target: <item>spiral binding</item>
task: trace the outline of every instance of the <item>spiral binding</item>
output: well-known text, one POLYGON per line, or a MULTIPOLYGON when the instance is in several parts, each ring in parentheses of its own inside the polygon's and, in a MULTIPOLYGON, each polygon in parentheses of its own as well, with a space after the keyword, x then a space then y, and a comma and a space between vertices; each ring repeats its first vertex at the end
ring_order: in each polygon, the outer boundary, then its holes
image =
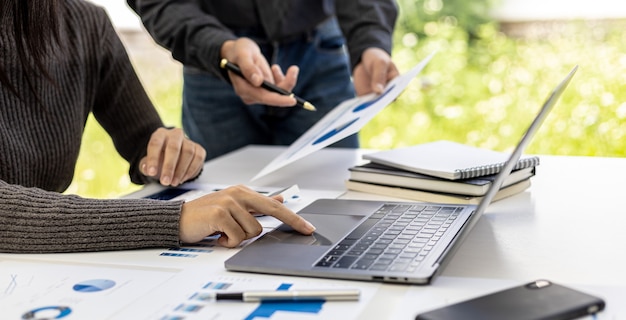
MULTIPOLYGON (((456 169, 455 172, 460 174, 459 179, 466 179, 484 176, 488 175, 497 174, 507 162, 499 163, 481 166, 462 169, 456 169)), ((517 164, 513 170, 517 170, 535 166, 539 165, 539 157, 530 157, 528 158, 524 158, 519 160, 517 164)))

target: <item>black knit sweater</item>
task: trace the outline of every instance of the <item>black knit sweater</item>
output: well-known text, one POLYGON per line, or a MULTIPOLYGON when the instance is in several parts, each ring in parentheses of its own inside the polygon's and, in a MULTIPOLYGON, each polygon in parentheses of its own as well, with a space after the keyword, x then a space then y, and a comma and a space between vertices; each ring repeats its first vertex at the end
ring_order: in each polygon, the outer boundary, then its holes
POLYGON ((152 247, 169 247, 178 245, 178 223, 182 203, 148 200, 113 200, 91 199, 61 194, 71 183, 87 117, 91 112, 111 137, 117 150, 130 164, 130 176, 135 183, 144 183, 147 179, 138 172, 138 161, 145 155, 147 143, 152 132, 163 125, 134 72, 124 48, 103 9, 81 0, 64 0, 63 19, 59 44, 55 45, 45 65, 52 80, 22 68, 16 55, 15 41, 10 30, 11 18, 0 21, 0 64, 19 93, 19 97, 0 84, 0 252, 65 252, 111 250, 152 247), (27 77, 31 78, 35 93, 28 88, 27 77))

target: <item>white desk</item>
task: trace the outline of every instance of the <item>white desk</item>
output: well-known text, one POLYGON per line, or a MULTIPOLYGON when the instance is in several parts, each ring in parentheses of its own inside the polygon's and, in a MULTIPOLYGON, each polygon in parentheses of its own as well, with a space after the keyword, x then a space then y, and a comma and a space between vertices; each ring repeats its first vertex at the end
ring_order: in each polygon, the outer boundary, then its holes
MULTIPOLYGON (((186 319, 236 319, 262 313, 261 306, 253 304, 232 304, 198 303, 200 310, 193 310, 192 296, 211 283, 229 283, 234 286, 255 284, 263 288, 289 283, 298 286, 340 286, 362 288, 363 296, 360 302, 328 302, 317 310, 294 313, 276 312, 271 319, 351 318, 358 319, 412 319, 416 313, 449 303, 541 278, 578 288, 605 298, 608 309, 597 318, 610 319, 626 318, 626 307, 622 306, 626 291, 626 277, 622 274, 626 269, 626 213, 623 205, 626 191, 622 184, 626 179, 626 159, 579 157, 540 156, 541 162, 530 189, 523 193, 492 204, 439 278, 431 286, 410 286, 225 272, 222 262, 238 250, 214 247, 208 242, 206 247, 193 247, 191 251, 149 250, 74 254, 24 255, 0 254, 0 261, 0 315, 9 310, 19 317, 27 311, 46 306, 66 305, 75 309, 66 319, 78 319, 77 315, 97 314, 104 318, 129 319, 165 319, 169 316, 182 315, 186 319), (117 287, 88 295, 63 292, 63 285, 74 282, 78 276, 96 279, 116 279, 117 287)), ((356 192, 345 192, 343 182, 348 176, 347 168, 361 161, 362 150, 338 149, 324 149, 253 182, 248 181, 284 148, 251 146, 208 162, 198 183, 227 185, 244 184, 260 187, 280 187, 298 183, 305 196, 317 190, 347 198, 383 198, 356 192)), ((155 187, 148 187, 145 192, 152 192, 155 187)))

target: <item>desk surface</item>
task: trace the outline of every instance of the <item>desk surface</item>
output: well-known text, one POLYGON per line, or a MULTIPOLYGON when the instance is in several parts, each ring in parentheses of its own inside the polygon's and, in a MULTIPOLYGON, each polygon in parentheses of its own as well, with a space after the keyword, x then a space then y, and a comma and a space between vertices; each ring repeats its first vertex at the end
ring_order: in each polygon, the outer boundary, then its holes
MULTIPOLYGON (((614 277, 626 268, 626 241, 626 213, 621 201, 626 195, 623 184, 626 179, 626 159, 614 158, 548 156, 542 154, 536 177, 531 178, 532 186, 526 192, 494 203, 490 206, 472 234, 445 271, 443 275, 467 277, 509 278, 521 280, 545 277, 571 282, 587 282, 605 284, 626 284, 626 277, 614 277)), ((361 161, 362 150, 336 149, 325 149, 256 181, 248 181, 282 149, 278 147, 248 147, 207 164, 205 170, 213 174, 205 174, 200 180, 207 183, 250 184, 261 186, 279 186, 297 183, 304 189, 322 189, 345 190, 344 181, 349 177, 348 168, 361 161), (254 163, 241 166, 248 159, 255 159, 254 163)), ((346 198, 382 198, 378 196, 349 191, 340 197, 346 198)))
MULTIPOLYGON (((346 303, 326 303, 314 310, 300 310, 296 313, 273 311, 271 319, 290 318, 333 317, 367 319, 410 319, 418 312, 537 279, 547 279, 597 294, 607 300, 607 310, 598 318, 626 317, 626 310, 620 297, 626 296, 626 253, 626 234, 623 230, 626 223, 623 205, 626 159, 582 157, 540 156, 541 161, 531 187, 525 192, 492 204, 439 278, 430 286, 413 286, 231 273, 223 270, 223 261, 238 250, 215 247, 209 239, 204 245, 176 250, 143 250, 94 253, 39 255, 0 254, 0 287, 4 292, 0 299, 0 310, 11 310, 19 319, 26 311, 55 312, 36 308, 65 305, 75 308, 67 319, 79 318, 105 306, 107 311, 98 311, 101 318, 127 318, 166 319, 182 316, 186 319, 215 318, 229 319, 244 318, 268 312, 263 305, 251 304, 210 305, 197 299, 198 293, 212 285, 226 284, 249 289, 253 283, 263 289, 289 284, 298 287, 333 286, 362 288, 363 296, 360 302, 346 303), (62 293, 60 284, 75 281, 79 275, 85 279, 116 279, 117 286, 109 291, 104 290, 89 297, 62 293), (97 303, 110 291, 106 301, 97 303), (40 293, 34 294, 31 290, 38 287, 40 293)), ((360 162, 363 150, 339 149, 324 149, 255 181, 249 180, 285 148, 250 146, 206 163, 203 175, 197 183, 226 185, 243 184, 259 187, 279 187, 298 184, 302 190, 321 190, 344 198, 379 199, 383 197, 354 192, 345 192, 344 181, 349 175, 347 168, 360 162)), ((84 283, 81 288, 96 288, 104 284, 84 283)))

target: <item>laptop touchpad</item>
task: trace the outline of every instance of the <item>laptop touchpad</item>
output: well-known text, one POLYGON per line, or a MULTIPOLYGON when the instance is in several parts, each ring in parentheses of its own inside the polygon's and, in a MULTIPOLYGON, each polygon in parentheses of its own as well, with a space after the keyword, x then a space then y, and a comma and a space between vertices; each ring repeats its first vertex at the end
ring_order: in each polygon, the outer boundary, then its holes
POLYGON ((303 235, 284 224, 260 238, 256 242, 278 242, 286 244, 321 245, 332 245, 341 239, 353 229, 365 217, 361 216, 340 215, 318 214, 312 214, 302 213, 301 216, 313 224, 317 228, 313 235, 303 235))

